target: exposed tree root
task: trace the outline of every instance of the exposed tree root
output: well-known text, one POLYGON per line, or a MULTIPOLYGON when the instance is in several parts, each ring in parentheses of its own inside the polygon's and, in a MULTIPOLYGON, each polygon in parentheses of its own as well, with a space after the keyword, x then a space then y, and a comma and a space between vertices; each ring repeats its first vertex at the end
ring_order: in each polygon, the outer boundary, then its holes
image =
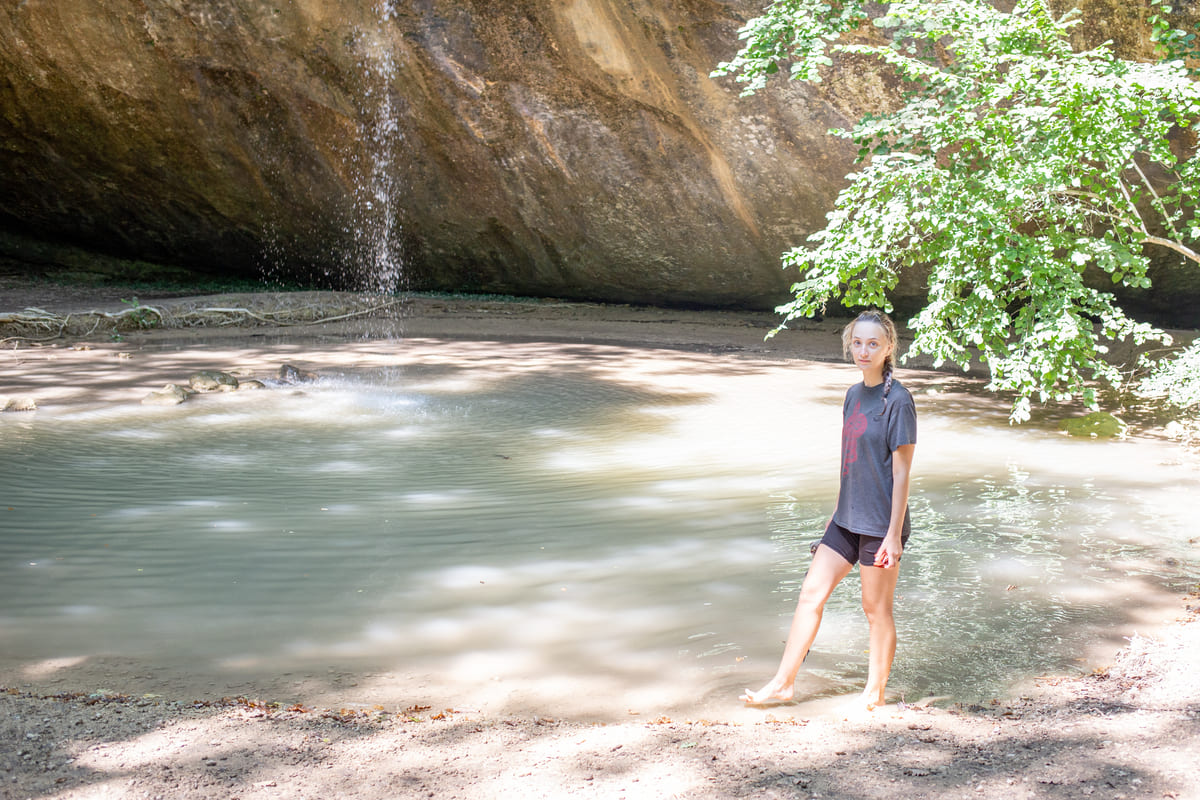
POLYGON ((16 312, 0 312, 0 343, 16 341, 41 342, 69 336, 87 337, 99 332, 113 334, 150 329, 270 325, 279 327, 315 325, 395 312, 402 302, 399 298, 355 295, 346 293, 309 293, 232 296, 228 298, 207 298, 207 302, 224 299, 249 302, 209 305, 200 301, 179 301, 155 306, 137 304, 116 312, 93 310, 63 314, 32 307, 16 312))

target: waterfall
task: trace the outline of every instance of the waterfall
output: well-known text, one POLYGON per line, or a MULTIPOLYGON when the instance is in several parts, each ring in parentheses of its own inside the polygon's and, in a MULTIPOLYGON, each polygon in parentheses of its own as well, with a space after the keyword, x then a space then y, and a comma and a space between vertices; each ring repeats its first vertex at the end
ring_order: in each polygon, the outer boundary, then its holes
MULTIPOLYGON (((298 277, 306 281, 315 280, 318 286, 363 293, 365 302, 396 294, 404 288, 400 214, 401 182, 396 173, 397 149, 403 140, 393 88, 399 72, 394 46, 395 0, 376 0, 364 22, 351 28, 345 45, 356 58, 354 125, 357 133, 339 145, 338 155, 351 186, 344 205, 319 211, 340 220, 342 236, 339 241, 306 242, 304 218, 269 216, 263 220, 263 245, 259 257, 261 277, 268 283, 286 285, 298 277)), ((328 220, 310 220, 307 226, 311 232, 322 228, 328 220)), ((286 202, 276 214, 288 214, 286 202)))
POLYGON ((354 245, 348 270, 356 280, 358 290, 387 295, 395 294, 401 287, 403 276, 400 236, 402 228, 398 218, 400 188, 395 168, 395 150, 402 139, 392 89, 397 73, 397 61, 388 31, 395 17, 394 0, 378 0, 375 6, 375 28, 363 32, 360 42, 363 52, 360 64, 364 77, 359 120, 361 159, 356 165, 353 198, 352 232, 354 245))

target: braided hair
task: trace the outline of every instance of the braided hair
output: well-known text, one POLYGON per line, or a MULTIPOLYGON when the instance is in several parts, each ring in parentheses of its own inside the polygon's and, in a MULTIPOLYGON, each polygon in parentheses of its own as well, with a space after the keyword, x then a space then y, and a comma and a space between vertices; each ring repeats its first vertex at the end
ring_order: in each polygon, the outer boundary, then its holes
POLYGON ((846 357, 851 357, 851 344, 855 325, 861 321, 874 323, 882 328, 889 347, 889 352, 885 360, 883 374, 884 385, 883 396, 883 403, 881 407, 880 416, 886 411, 887 400, 892 386, 895 368, 895 354, 898 343, 898 337, 894 323, 887 314, 876 309, 869 309, 862 312, 843 328, 842 335, 843 352, 846 357))

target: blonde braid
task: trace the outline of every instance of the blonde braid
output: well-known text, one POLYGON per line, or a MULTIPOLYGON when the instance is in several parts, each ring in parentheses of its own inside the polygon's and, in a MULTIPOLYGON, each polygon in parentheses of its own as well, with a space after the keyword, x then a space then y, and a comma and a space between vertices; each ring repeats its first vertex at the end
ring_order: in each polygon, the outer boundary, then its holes
POLYGON ((886 411, 888 396, 892 386, 894 375, 894 356, 890 353, 885 362, 884 373, 884 382, 883 401, 879 416, 883 416, 886 411))

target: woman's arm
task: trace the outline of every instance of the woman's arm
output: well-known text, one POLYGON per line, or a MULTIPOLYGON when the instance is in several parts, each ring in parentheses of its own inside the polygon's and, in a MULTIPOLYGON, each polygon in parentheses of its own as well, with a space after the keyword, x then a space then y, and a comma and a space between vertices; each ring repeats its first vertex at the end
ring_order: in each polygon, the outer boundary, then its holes
POLYGON ((898 447, 892 454, 892 475, 893 479, 891 511, 888 530, 876 555, 875 566, 887 568, 897 565, 903 550, 901 534, 909 496, 911 469, 916 445, 909 444, 898 447))

